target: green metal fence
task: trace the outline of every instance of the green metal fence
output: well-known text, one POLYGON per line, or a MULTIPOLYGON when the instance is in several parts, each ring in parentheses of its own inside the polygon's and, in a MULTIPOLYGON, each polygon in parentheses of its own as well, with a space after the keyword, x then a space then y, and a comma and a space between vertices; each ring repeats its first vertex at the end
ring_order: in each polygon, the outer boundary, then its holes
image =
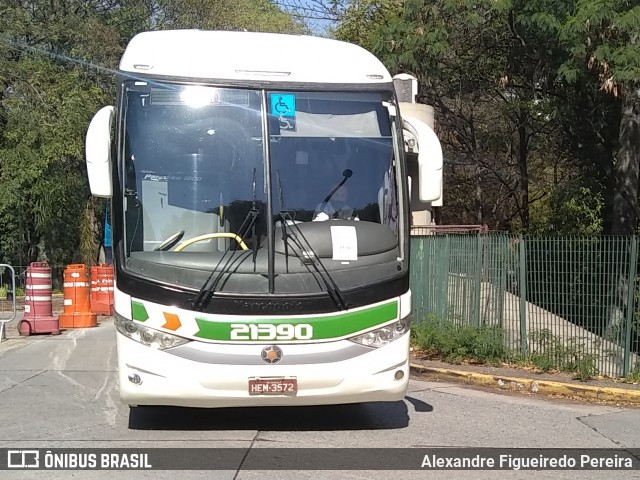
POLYGON ((459 326, 466 325, 488 329, 498 335, 510 352, 522 358, 544 360, 555 368, 568 368, 586 362, 593 366, 594 373, 610 376, 622 376, 640 367, 640 291, 638 237, 546 237, 514 236, 499 234, 449 234, 412 236, 411 288, 414 317, 417 322, 445 322, 459 326))

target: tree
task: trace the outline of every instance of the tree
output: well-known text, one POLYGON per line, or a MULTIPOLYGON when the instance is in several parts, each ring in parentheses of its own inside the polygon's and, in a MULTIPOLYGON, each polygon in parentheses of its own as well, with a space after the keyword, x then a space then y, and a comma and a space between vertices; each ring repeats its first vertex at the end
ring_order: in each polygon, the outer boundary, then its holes
MULTIPOLYGON (((421 101, 435 105, 439 134, 445 150, 445 217, 454 223, 487 221, 496 228, 518 228, 526 231, 530 223, 529 211, 542 212, 535 204, 547 201, 551 192, 561 192, 565 180, 574 186, 575 201, 581 201, 581 185, 603 200, 601 224, 607 233, 631 233, 636 230, 638 213, 639 137, 640 107, 638 103, 640 7, 630 0, 484 0, 435 0, 428 2, 406 0, 399 13, 392 0, 352 1, 341 16, 336 35, 374 50, 393 73, 407 71, 419 77, 421 101)), ((573 198, 555 195, 571 203, 573 198)))
POLYGON ((511 2, 437 0, 427 3, 411 0, 405 2, 402 14, 371 24, 374 51, 394 73, 408 71, 418 78, 421 101, 435 106, 440 138, 445 151, 445 196, 447 205, 442 216, 454 223, 466 222, 490 223, 496 228, 515 226, 525 231, 529 228, 529 206, 548 194, 553 172, 563 163, 564 152, 557 146, 561 141, 557 134, 558 122, 553 101, 554 92, 549 89, 554 77, 544 47, 545 35, 540 34, 525 41, 517 30, 517 17, 511 2), (558 161, 549 162, 549 151, 560 157, 558 161), (536 195, 531 195, 533 178, 536 195))
MULTIPOLYGON (((567 82, 599 86, 596 96, 598 103, 607 105, 609 114, 603 131, 610 134, 603 139, 611 155, 610 162, 607 166, 610 209, 604 214, 611 218, 608 228, 609 233, 616 235, 630 235, 637 232, 639 211, 638 187, 640 163, 640 6, 630 0, 604 0, 597 2, 578 0, 572 13, 562 26, 560 38, 570 54, 559 70, 567 82)), ((627 302, 629 290, 636 280, 630 277, 629 265, 614 265, 612 273, 617 279, 618 290, 610 294, 608 336, 620 338, 620 325, 626 309, 633 308, 627 302)))
POLYGON ((336 27, 332 28, 331 31, 334 37, 340 40, 357 44, 368 50, 374 50, 376 32, 385 26, 389 20, 401 13, 404 4, 404 0, 354 0, 341 10, 340 17, 336 27))
POLYGON ((75 257, 82 206, 89 195, 83 161, 83 137, 92 111, 105 101, 104 81, 90 65, 83 62, 90 50, 102 52, 102 60, 114 47, 104 42, 102 50, 95 47, 87 28, 99 19, 95 11, 78 2, 32 2, 28 8, 18 5, 6 8, 0 21, 2 44, 0 51, 0 82, 3 86, 0 99, 0 110, 3 121, 0 127, 0 224, 5 228, 0 243, 0 254, 7 262, 24 264, 36 260, 46 260, 55 268, 61 268, 64 264, 80 258, 75 257))
POLYGON ((133 35, 144 30, 174 28, 199 28, 274 31, 297 33, 305 31, 305 26, 284 12, 271 0, 119 0, 104 3, 93 0, 35 0, 25 3, 4 3, 0 23, 0 229, 0 261, 22 265, 35 260, 47 260, 57 269, 72 261, 94 262, 97 257, 94 235, 102 229, 99 223, 104 202, 91 200, 84 162, 84 139, 91 116, 103 105, 114 102, 114 73, 124 48, 133 35))
POLYGON ((640 164, 640 6, 629 0, 603 0, 597 2, 578 0, 575 5, 575 9, 562 26, 560 37, 570 56, 560 67, 561 74, 570 82, 598 82, 601 95, 609 97, 607 103, 613 104, 614 114, 610 120, 619 128, 612 176, 613 193, 610 232, 614 234, 633 234, 636 230, 639 216, 638 187, 640 164))

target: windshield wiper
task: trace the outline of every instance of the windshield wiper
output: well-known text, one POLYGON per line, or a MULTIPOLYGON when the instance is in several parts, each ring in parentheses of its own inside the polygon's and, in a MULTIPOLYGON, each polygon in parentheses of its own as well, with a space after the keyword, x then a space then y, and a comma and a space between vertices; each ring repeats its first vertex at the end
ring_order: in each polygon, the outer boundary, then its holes
MULTIPOLYGON (((233 256, 229 256, 226 262, 222 268, 218 270, 222 262, 231 250, 232 242, 229 242, 229 244, 218 262, 194 298, 191 302, 191 307, 195 310, 201 310, 205 307, 208 300, 211 297, 224 275, 232 264, 233 256), (216 272, 219 273, 210 285, 211 280, 216 272)), ((260 212, 256 209, 256 170, 254 167, 253 176, 253 202, 252 207, 247 213, 238 231, 240 235, 241 241, 244 241, 247 233, 251 230, 254 240, 253 259, 255 271, 257 251, 259 243, 255 238, 256 234, 256 223, 260 212)))
POLYGON ((283 209, 283 196, 279 173, 278 171, 278 186, 280 205, 280 210, 279 215, 281 220, 282 236, 284 245, 286 266, 288 272, 288 241, 291 237, 294 244, 302 253, 297 253, 296 248, 292 248, 293 252, 300 261, 309 269, 309 264, 313 267, 315 271, 320 277, 325 286, 327 293, 338 309, 345 310, 348 308, 340 289, 314 250, 309 242, 291 216, 291 211, 283 209), (287 228, 289 220, 291 223, 290 234, 287 228), (318 263, 321 268, 318 268, 318 263))
POLYGON ((336 306, 341 310, 347 310, 347 305, 340 289, 296 223, 294 223, 289 211, 285 210, 280 212, 283 226, 283 240, 286 246, 289 238, 293 239, 294 245, 301 250, 302 253, 298 253, 295 248, 291 249, 298 259, 300 259, 303 265, 307 266, 311 265, 322 280, 330 297, 336 306), (287 221, 291 221, 291 228, 287 232, 285 225, 287 221))

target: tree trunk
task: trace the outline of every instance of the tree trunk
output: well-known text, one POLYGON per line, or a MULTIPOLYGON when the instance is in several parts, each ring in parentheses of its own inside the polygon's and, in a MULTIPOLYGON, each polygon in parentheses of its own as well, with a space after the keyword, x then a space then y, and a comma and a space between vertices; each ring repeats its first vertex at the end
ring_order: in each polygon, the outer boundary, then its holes
POLYGON ((519 111, 518 120, 518 165, 519 177, 520 215, 523 232, 527 233, 529 226, 529 194, 528 190, 529 182, 527 161, 528 157, 528 145, 527 128, 528 112, 523 109, 519 111))
MULTIPOLYGON (((615 182, 615 187, 613 198, 612 235, 634 235, 636 230, 638 218, 638 187, 640 163, 640 91, 634 90, 625 95, 623 99, 617 160, 614 168, 615 182)), ((604 337, 616 341, 622 341, 622 334, 621 330, 626 310, 631 307, 628 303, 628 292, 630 288, 634 288, 635 279, 629 277, 629 267, 628 263, 619 267, 617 293, 611 309, 608 327, 604 337)), ((636 258, 629 261, 637 261, 636 258)))
POLYGON ((482 177, 481 165, 477 162, 475 168, 476 172, 476 190, 475 194, 476 198, 476 220, 478 225, 482 225, 484 221, 483 209, 483 205, 482 184, 481 185, 482 177))
POLYGON ((603 195, 602 222, 602 230, 605 235, 611 235, 613 224, 611 212, 613 211, 615 186, 616 182, 613 161, 613 149, 609 155, 602 155, 598 163, 599 168, 597 172, 604 180, 603 195))
POLYGON ((631 235, 635 233, 638 219, 638 187, 640 163, 640 98, 636 90, 627 94, 623 100, 622 113, 620 125, 617 161, 614 168, 615 182, 615 188, 613 196, 613 210, 611 232, 615 235, 631 235))
POLYGON ((483 212, 483 202, 482 179, 481 175, 482 173, 482 169, 478 157, 477 145, 475 131, 475 125, 473 113, 469 117, 470 133, 470 138, 472 153, 475 160, 475 180, 476 184, 475 193, 475 209, 476 213, 475 217, 476 223, 480 225, 483 224, 484 217, 483 212))

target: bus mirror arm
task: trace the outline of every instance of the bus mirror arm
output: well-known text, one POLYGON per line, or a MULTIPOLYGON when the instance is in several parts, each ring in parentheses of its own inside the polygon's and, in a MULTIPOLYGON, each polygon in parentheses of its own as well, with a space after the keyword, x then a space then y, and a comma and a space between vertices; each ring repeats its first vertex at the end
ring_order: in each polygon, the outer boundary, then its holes
POLYGON ((343 172, 343 177, 344 177, 339 183, 339 184, 334 187, 331 192, 327 195, 323 201, 325 204, 328 203, 337 190, 339 190, 353 174, 352 170, 346 168, 343 172))
POLYGON ((343 178, 330 192, 324 199, 319 210, 319 211, 323 211, 327 204, 333 196, 346 182, 353 174, 352 169, 345 169, 343 172, 343 178))

